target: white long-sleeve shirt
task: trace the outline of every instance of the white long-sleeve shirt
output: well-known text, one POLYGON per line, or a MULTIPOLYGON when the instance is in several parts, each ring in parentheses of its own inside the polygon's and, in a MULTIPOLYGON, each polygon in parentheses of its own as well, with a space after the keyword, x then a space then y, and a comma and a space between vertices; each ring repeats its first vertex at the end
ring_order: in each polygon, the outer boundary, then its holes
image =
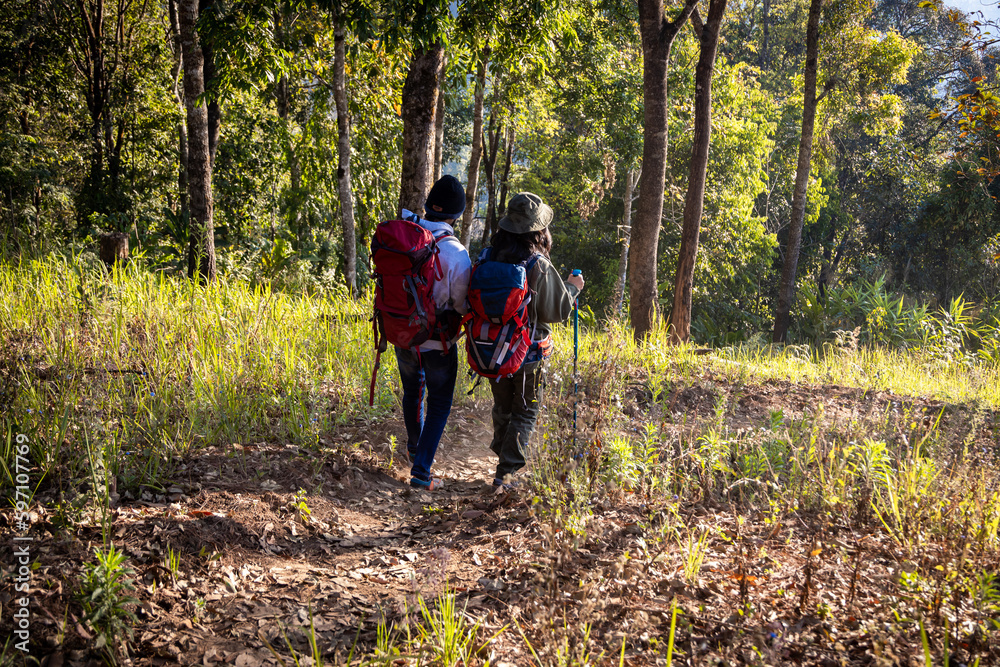
MULTIPOLYGON (((415 222, 432 233, 437 241, 438 249, 438 256, 444 276, 433 285, 432 295, 438 310, 452 309, 463 316, 467 311, 467 294, 471 271, 471 261, 466 248, 455 236, 452 226, 446 223, 425 220, 408 210, 403 208, 401 218, 415 222)), ((420 345, 419 350, 444 350, 441 340, 431 339, 420 345)), ((453 345, 457 337, 448 342, 453 345)))

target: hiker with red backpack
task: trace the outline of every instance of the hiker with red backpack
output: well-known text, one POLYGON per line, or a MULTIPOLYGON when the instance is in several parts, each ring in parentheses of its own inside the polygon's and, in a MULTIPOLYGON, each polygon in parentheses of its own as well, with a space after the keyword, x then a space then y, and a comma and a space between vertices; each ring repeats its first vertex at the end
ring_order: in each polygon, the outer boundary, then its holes
POLYGON ((458 367, 456 342, 460 333, 461 317, 466 311, 466 297, 471 265, 467 250, 455 236, 452 224, 465 211, 465 190, 454 176, 446 175, 436 182, 427 196, 423 218, 404 208, 400 219, 383 222, 377 227, 371 248, 376 285, 374 326, 377 352, 370 393, 370 404, 374 399, 375 374, 387 342, 393 344, 403 390, 402 405, 407 437, 407 451, 411 465, 411 486, 428 490, 438 489, 443 482, 431 475, 431 467, 451 409, 458 367))
POLYGON ((549 259, 553 239, 548 228, 554 213, 536 194, 523 192, 512 198, 495 234, 473 269, 468 292, 470 311, 465 320, 468 359, 473 370, 489 379, 494 401, 492 412, 494 432, 490 447, 499 459, 493 482, 493 488, 507 490, 514 485, 508 478, 524 466, 527 445, 536 423, 542 397, 542 363, 553 350, 550 324, 565 321, 572 313, 575 301, 584 286, 583 276, 576 272, 563 281, 549 259))

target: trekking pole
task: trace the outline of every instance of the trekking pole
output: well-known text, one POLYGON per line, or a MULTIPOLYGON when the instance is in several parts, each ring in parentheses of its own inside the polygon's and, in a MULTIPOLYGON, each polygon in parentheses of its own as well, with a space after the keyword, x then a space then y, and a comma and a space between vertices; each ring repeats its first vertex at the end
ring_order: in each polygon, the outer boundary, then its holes
MULTIPOLYGON (((574 458, 579 457, 576 448, 577 422, 578 386, 578 357, 579 335, 579 314, 578 299, 574 299, 574 363, 573 367, 574 385, 573 431, 572 444, 572 449, 574 458)), ((571 275, 576 276, 583 274, 581 269, 574 269, 571 275)))

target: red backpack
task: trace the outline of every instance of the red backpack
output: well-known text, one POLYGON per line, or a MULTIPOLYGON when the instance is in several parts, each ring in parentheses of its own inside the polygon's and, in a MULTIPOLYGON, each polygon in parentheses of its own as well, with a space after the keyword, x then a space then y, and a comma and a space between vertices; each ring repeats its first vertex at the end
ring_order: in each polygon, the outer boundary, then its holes
POLYGON ((404 348, 415 348, 437 334, 447 341, 447 332, 438 321, 436 305, 432 294, 434 282, 443 278, 443 272, 438 256, 437 240, 431 232, 412 220, 397 219, 383 222, 378 225, 371 243, 371 258, 374 265, 373 276, 376 282, 373 321, 373 331, 376 349, 376 357, 370 388, 370 405, 373 405, 375 381, 381 353, 385 351, 388 343, 404 348))
POLYGON ((468 292, 469 312, 463 320, 466 330, 466 346, 469 365, 478 375, 489 378, 497 378, 511 375, 519 371, 531 351, 533 326, 528 315, 528 305, 532 297, 527 277, 539 256, 535 255, 523 262, 514 264, 490 260, 490 249, 486 249, 472 270, 468 292))

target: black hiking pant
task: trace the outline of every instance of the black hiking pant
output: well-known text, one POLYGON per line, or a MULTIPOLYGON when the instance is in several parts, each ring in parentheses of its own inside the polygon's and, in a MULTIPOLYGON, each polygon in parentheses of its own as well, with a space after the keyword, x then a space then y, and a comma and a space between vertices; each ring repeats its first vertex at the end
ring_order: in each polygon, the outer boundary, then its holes
POLYGON ((542 399, 541 364, 537 362, 526 366, 512 376, 489 382, 493 394, 494 402, 492 417, 494 433, 490 447, 492 451, 498 455, 499 459, 495 477, 501 480, 525 466, 528 441, 534 429, 542 399))

